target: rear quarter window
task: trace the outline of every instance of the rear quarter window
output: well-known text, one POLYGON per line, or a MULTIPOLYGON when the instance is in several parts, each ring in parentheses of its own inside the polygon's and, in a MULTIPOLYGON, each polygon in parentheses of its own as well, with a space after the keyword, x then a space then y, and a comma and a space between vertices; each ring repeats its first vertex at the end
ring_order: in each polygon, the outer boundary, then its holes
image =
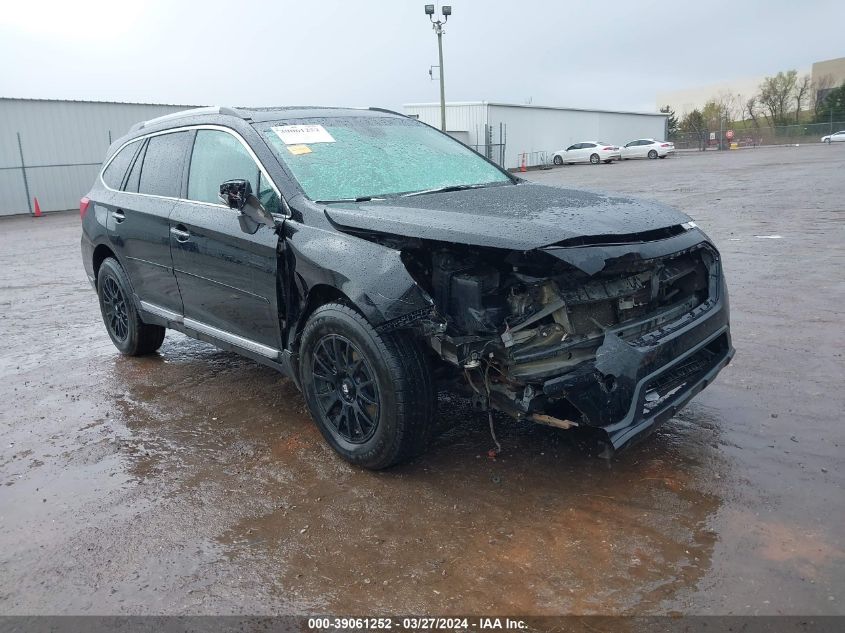
POLYGON ((120 150, 109 163, 103 173, 103 180, 108 187, 112 189, 119 190, 124 179, 127 170, 139 146, 139 142, 132 142, 120 150))
POLYGON ((149 139, 143 161, 140 177, 138 192, 144 194, 172 197, 179 197, 180 193, 184 158, 191 132, 183 131, 154 136, 149 139))

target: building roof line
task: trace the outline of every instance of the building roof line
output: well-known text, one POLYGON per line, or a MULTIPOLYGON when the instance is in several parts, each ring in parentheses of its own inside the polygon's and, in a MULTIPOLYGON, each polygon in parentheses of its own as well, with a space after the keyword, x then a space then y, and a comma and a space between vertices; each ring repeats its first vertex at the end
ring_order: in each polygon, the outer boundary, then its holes
POLYGON ((101 100, 45 98, 17 97, 0 96, 0 101, 30 101, 52 103, 73 103, 96 104, 121 105, 161 106, 170 107, 178 107, 188 109, 202 106, 182 104, 165 103, 143 102, 130 102, 101 100))
MULTIPOLYGON (((541 105, 539 104, 522 104, 488 101, 461 101, 459 102, 447 102, 446 106, 491 106, 554 110, 586 112, 596 112, 614 114, 628 114, 652 116, 669 116, 665 113, 650 111, 616 110, 593 108, 541 105)), ((403 104, 404 108, 413 107, 434 106, 439 107, 439 102, 430 102, 426 103, 409 103, 403 104)))

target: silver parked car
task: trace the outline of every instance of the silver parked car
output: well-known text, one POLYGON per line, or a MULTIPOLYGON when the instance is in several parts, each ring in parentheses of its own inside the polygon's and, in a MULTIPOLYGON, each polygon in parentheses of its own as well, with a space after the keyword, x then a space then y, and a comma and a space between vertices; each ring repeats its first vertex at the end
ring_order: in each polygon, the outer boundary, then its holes
POLYGON ((821 138, 821 142, 829 144, 833 142, 845 142, 845 130, 842 130, 829 135, 825 136, 821 138))
POLYGON ((652 139, 638 139, 625 144, 621 149, 621 159, 644 158, 654 159, 659 158, 665 158, 666 156, 675 152, 674 143, 652 139))
POLYGON ((589 142, 575 143, 564 150, 560 150, 554 153, 553 158, 554 165, 571 164, 581 162, 588 162, 592 164, 609 163, 620 158, 620 148, 614 145, 597 141, 587 141, 589 142))

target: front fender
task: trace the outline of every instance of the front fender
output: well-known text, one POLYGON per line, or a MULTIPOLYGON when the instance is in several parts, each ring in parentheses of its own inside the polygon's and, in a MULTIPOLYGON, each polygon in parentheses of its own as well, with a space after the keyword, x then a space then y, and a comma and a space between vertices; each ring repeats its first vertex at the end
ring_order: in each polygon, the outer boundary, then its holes
POLYGON ((402 262, 399 250, 336 231, 290 223, 286 223, 286 231, 288 255, 297 288, 303 303, 311 288, 318 285, 327 285, 337 289, 346 296, 374 327, 379 326, 414 312, 433 307, 434 301, 413 279, 402 262))

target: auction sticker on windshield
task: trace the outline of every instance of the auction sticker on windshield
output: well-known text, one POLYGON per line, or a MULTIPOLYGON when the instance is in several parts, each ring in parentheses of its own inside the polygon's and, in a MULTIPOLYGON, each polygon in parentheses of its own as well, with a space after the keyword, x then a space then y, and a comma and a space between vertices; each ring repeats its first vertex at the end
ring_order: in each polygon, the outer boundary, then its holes
POLYGON ((288 150, 291 154, 298 155, 310 153, 313 151, 306 145, 299 144, 297 145, 288 145, 286 146, 288 150))
POLYGON ((284 125, 282 126, 275 126, 271 128, 286 145, 303 145, 319 143, 331 143, 336 141, 322 125, 284 125))

